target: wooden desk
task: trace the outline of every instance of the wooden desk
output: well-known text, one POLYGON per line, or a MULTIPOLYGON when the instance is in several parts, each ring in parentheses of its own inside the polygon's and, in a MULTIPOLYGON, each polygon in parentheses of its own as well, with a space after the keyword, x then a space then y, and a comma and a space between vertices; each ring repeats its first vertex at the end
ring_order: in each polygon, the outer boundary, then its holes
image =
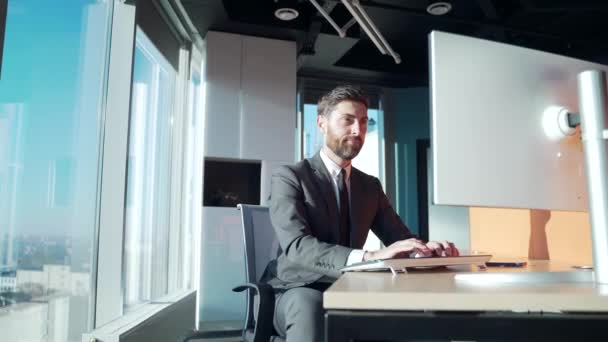
POLYGON ((469 266, 446 269, 411 272, 394 276, 390 273, 346 273, 324 293, 324 307, 326 311, 326 340, 333 342, 349 341, 353 339, 370 340, 394 340, 428 338, 478 340, 482 339, 533 340, 584 340, 608 328, 608 285, 598 285, 592 282, 574 282, 578 275, 571 272, 590 272, 573 270, 568 264, 543 261, 530 261, 526 268, 490 268, 484 271, 469 266), (473 281, 455 279, 472 272, 474 276, 486 275, 473 281), (513 281, 484 281, 485 278, 496 278, 497 274, 513 281), (563 276, 568 281, 554 280, 563 276), (537 283, 534 279, 544 280, 537 283))

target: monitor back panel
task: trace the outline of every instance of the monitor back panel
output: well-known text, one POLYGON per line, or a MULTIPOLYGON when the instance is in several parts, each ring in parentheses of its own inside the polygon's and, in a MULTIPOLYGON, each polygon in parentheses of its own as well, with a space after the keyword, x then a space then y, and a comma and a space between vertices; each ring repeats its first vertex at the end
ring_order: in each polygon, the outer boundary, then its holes
POLYGON ((551 140, 545 135, 543 125, 543 112, 550 105, 566 106, 571 112, 578 112, 577 76, 580 72, 591 69, 608 70, 606 66, 534 50, 463 36, 434 31, 430 34, 432 156, 434 188, 433 198, 434 204, 583 211, 587 211, 587 194, 583 151, 579 130, 576 135, 560 140, 551 140))

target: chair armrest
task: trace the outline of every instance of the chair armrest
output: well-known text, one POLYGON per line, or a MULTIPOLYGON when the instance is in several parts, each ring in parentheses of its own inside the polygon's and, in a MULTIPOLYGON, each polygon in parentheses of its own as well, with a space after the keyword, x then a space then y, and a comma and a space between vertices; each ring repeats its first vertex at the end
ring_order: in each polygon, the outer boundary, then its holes
POLYGON ((253 342, 265 342, 269 341, 273 333, 273 322, 275 299, 274 289, 270 285, 262 283, 247 283, 233 288, 233 292, 241 292, 248 289, 254 291, 259 297, 259 301, 257 309, 257 320, 255 321, 254 332, 255 337, 253 342))

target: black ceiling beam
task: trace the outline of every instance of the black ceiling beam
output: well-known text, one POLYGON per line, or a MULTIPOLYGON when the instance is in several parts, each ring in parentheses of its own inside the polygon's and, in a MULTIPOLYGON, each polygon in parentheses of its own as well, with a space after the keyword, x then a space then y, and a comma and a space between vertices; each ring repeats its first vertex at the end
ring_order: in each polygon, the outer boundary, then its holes
POLYGON ((491 20, 498 20, 499 18, 496 8, 492 0, 477 0, 477 2, 479 6, 484 14, 485 17, 491 20))
MULTIPOLYGON (((377 2, 372 0, 369 0, 361 3, 368 7, 399 11, 407 15, 416 16, 423 16, 429 19, 450 23, 454 23, 472 26, 485 27, 498 30, 500 29, 506 32, 509 32, 538 37, 557 41, 564 42, 566 38, 564 37, 549 33, 536 31, 525 28, 510 26, 497 21, 480 21, 468 19, 462 19, 447 15, 441 16, 434 16, 429 14, 425 11, 377 2)), ((608 47, 608 44, 602 40, 567 40, 572 43, 577 43, 585 45, 593 44, 608 47)))
POLYGON ((553 6, 549 4, 543 6, 539 6, 538 4, 533 1, 529 0, 519 0, 520 4, 526 12, 562 12, 566 11, 573 12, 600 11, 608 11, 608 5, 598 5, 592 6, 585 4, 578 4, 574 1, 567 5, 561 4, 553 6))
MULTIPOLYGON (((497 10, 492 0, 477 0, 477 3, 484 14, 484 15, 488 20, 496 22, 500 20, 497 10)), ((507 40, 507 36, 505 31, 501 28, 492 30, 498 39, 505 41, 507 40)), ((488 31, 484 25, 480 30, 481 32, 488 31)))
POLYGON ((582 7, 553 7, 541 8, 537 7, 533 8, 529 8, 525 11, 532 13, 542 13, 565 12, 608 12, 608 6, 592 6, 582 7))

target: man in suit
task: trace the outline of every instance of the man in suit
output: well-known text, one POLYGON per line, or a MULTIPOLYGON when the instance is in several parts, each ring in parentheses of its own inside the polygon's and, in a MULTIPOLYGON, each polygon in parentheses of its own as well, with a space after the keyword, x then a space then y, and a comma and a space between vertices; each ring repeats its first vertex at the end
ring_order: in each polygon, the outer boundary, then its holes
POLYGON ((443 255, 457 255, 458 251, 451 242, 424 242, 416 238, 403 223, 390 204, 377 178, 366 174, 351 166, 351 161, 360 151, 364 143, 368 121, 367 110, 370 102, 360 87, 342 86, 336 88, 321 98, 318 104, 317 126, 324 136, 324 144, 317 154, 294 165, 281 167, 273 173, 271 186, 270 215, 281 249, 279 256, 268 267, 267 280, 277 291, 274 321, 275 330, 289 342, 323 341, 324 326, 323 321, 322 292, 339 277, 341 268, 354 263, 369 260, 389 258, 415 253, 426 256, 436 253, 443 255), (361 250, 371 229, 387 247, 376 251, 361 250))

